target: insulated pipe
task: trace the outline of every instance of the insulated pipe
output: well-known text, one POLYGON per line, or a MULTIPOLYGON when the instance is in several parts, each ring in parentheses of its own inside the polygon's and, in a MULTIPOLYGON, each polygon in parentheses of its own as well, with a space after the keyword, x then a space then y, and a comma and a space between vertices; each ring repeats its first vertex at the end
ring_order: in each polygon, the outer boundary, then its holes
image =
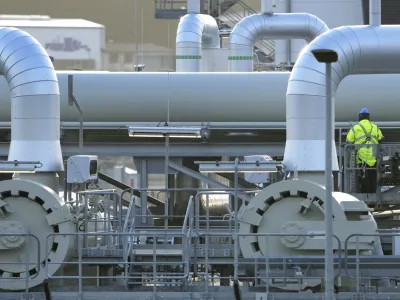
POLYGON ((261 0, 261 14, 271 13, 269 12, 273 11, 271 9, 270 2, 270 0, 261 0))
POLYGON ((369 3, 369 22, 371 26, 380 26, 381 24, 381 1, 379 0, 370 0, 369 3))
POLYGON ((200 72, 202 55, 202 48, 220 48, 220 42, 218 25, 215 19, 208 15, 194 13, 190 13, 181 18, 181 19, 177 29, 176 44, 176 72, 200 72))
POLYGON ((63 171, 63 163, 60 142, 60 96, 57 76, 50 58, 39 42, 27 33, 15 28, 0 28, 0 71, 6 79, 10 93, 12 106, 11 113, 11 140, 8 161, 40 161, 42 165, 38 172, 54 172, 63 171))
MULTIPOLYGON (((390 26, 346 26, 333 29, 317 38, 303 50, 290 76, 287 92, 286 110, 287 114, 287 140, 285 150, 285 165, 288 170, 294 170, 296 164, 298 171, 321 172, 322 177, 325 169, 324 162, 324 142, 325 136, 324 127, 325 117, 323 113, 325 106, 325 64, 318 63, 310 51, 314 49, 332 49, 338 53, 339 59, 337 63, 332 64, 332 95, 333 99, 342 79, 351 74, 392 74, 400 72, 400 40, 392 37, 400 35, 400 26, 396 25, 390 26)), ((333 159, 333 170, 338 170, 337 159, 333 159)), ((336 149, 333 141, 332 145, 333 157, 336 157, 336 149)), ((359 106, 364 107, 363 97, 359 97, 359 106)), ((375 100, 385 101, 384 94, 375 100)), ((380 102, 388 111, 387 105, 380 102)), ((381 88, 379 93, 385 93, 381 88)), ((371 2, 371 6, 377 5, 371 2)))
MULTIPOLYGON (((268 123, 270 127, 286 128, 286 94, 290 72, 252 72, 228 73, 209 72, 203 73, 129 72, 56 71, 60 89, 61 122, 79 122, 79 114, 75 107, 68 106, 68 75, 74 75, 74 94, 82 106, 85 122, 118 122, 125 123, 140 122, 157 124, 170 116, 170 122, 184 123, 189 122, 225 122, 242 124, 245 128, 247 123, 268 123)), ((340 85, 336 93, 336 122, 344 122, 346 127, 350 126, 350 121, 357 122, 360 106, 369 108, 372 120, 379 123, 399 120, 400 103, 397 98, 400 93, 400 74, 372 75, 352 75, 345 78, 340 85), (377 98, 385 101, 383 105, 377 98)), ((0 75, 0 122, 10 122, 11 105, 8 84, 5 78, 0 75)))
POLYGON ((188 0, 187 3, 187 13, 201 14, 201 0, 188 0))
POLYGON ((277 14, 255 14, 241 20, 232 30, 229 41, 230 56, 228 57, 230 70, 232 72, 253 72, 253 49, 256 42, 264 40, 295 39, 304 39, 309 43, 319 35, 329 30, 326 24, 316 16, 305 13, 281 13, 277 14))

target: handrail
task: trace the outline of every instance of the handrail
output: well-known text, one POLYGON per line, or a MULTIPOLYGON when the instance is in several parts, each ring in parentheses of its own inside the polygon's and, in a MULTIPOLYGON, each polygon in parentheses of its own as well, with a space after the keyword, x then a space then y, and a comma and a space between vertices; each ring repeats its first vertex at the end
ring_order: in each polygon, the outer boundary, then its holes
POLYGON ((68 106, 73 106, 74 103, 79 113, 79 120, 80 124, 79 131, 79 148, 82 152, 83 146, 83 137, 84 139, 83 132, 83 116, 84 114, 81 106, 79 102, 76 98, 73 91, 73 75, 68 75, 68 106))
POLYGON ((191 195, 188 202, 188 206, 186 211, 184 220, 182 228, 182 233, 185 234, 188 232, 186 230, 188 222, 192 209, 193 203, 193 195, 191 195))

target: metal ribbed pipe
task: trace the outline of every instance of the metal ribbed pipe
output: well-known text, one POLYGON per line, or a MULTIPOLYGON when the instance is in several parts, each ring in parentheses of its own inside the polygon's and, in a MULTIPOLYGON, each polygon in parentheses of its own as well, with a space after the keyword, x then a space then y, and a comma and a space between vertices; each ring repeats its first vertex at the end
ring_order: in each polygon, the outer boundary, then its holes
POLYGON ((261 14, 265 14, 270 12, 272 11, 271 7, 272 8, 270 4, 270 0, 261 0, 261 14))
POLYGON ((201 7, 201 0, 188 0, 187 3, 187 13, 191 13, 198 14, 202 11, 200 11, 201 7))
POLYGON ((8 160, 29 161, 40 161, 43 165, 39 172, 56 172, 64 170, 60 142, 60 95, 57 77, 52 63, 48 55, 39 42, 27 33, 18 29, 11 28, 0 28, 0 71, 6 78, 10 92, 12 105, 11 114, 11 142, 8 160))
POLYGON ((229 61, 230 72, 249 72, 253 71, 253 51, 255 43, 258 41, 276 39, 274 40, 284 39, 288 40, 293 39, 304 39, 309 43, 319 35, 329 30, 326 24, 316 16, 304 13, 281 13, 277 14, 255 14, 241 20, 233 29, 230 36, 229 45, 230 52, 229 61))
MULTIPOLYGON (((297 61, 290 76, 287 91, 286 111, 287 119, 287 139, 285 151, 285 164, 288 170, 293 170, 296 164, 299 171, 306 171, 321 172, 322 177, 325 169, 325 154, 324 150, 325 130, 323 125, 325 121, 324 111, 326 102, 325 95, 325 65, 317 62, 311 52, 313 49, 322 48, 332 49, 338 53, 339 59, 337 63, 332 64, 332 98, 334 98, 339 85, 344 78, 351 74, 395 74, 400 72, 400 55, 398 49, 400 49, 400 40, 392 38, 400 34, 400 26, 347 26, 334 29, 318 37, 302 51, 301 55, 297 61)), ((338 170, 337 159, 333 159, 333 171, 338 170)), ((333 157, 336 157, 336 149, 332 141, 333 157)), ((363 100, 359 98, 361 109, 363 100)))
POLYGON ((369 22, 371 26, 380 26, 381 24, 381 0, 369 0, 369 22))
POLYGON ((177 29, 176 44, 176 72, 200 72, 202 53, 202 48, 220 48, 220 42, 218 24, 214 18, 208 15, 192 13, 190 13, 181 18, 181 19, 177 29))

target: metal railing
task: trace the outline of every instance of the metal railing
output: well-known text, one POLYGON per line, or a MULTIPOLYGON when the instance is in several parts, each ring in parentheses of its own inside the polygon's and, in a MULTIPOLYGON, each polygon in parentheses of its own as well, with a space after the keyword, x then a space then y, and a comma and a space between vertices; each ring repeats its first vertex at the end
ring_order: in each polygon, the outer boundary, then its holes
POLYGON ((25 292, 28 292, 29 288, 29 281, 33 280, 39 276, 41 269, 41 244, 40 239, 36 236, 32 234, 0 233, 0 242, 3 242, 2 239, 10 238, 14 241, 16 237, 24 238, 26 239, 31 238, 35 241, 35 245, 38 246, 36 250, 32 249, 24 255, 20 257, 20 261, 16 262, 12 261, 6 261, 0 260, 0 265, 4 266, 1 271, 0 284, 0 289, 3 289, 3 284, 6 285, 8 284, 10 280, 25 280, 25 292), (25 272, 17 273, 13 267, 13 266, 24 265, 25 272), (32 256, 29 256, 30 252, 34 252, 37 251, 37 255, 32 264, 31 260, 32 256), (30 270, 36 270, 32 276, 30 270), (7 266, 11 266, 11 270, 7 270, 7 266), (6 269, 3 269, 5 265, 6 269))
MULTIPOLYGON (((47 261, 51 254, 49 240, 56 240, 58 236, 71 236, 75 242, 73 254, 68 255, 65 261, 56 261, 57 256, 51 256, 51 261, 43 265, 46 279, 74 280, 79 296, 83 293, 84 283, 88 280, 113 280, 119 282, 125 289, 137 285, 149 288, 151 293, 155 294, 165 285, 176 285, 187 291, 192 286, 203 286, 207 294, 219 282, 229 281, 233 278, 251 286, 264 288, 267 293, 273 288, 285 288, 290 285, 298 285, 297 290, 303 290, 303 281, 310 280, 321 284, 324 279, 324 256, 307 255, 307 249, 299 250, 301 256, 276 256, 276 253, 269 253, 271 243, 280 242, 275 239, 285 236, 324 236, 324 234, 268 233, 240 233, 237 218, 239 203, 239 194, 258 193, 256 189, 238 189, 236 171, 234 188, 216 189, 182 188, 178 189, 134 189, 147 194, 153 192, 189 192, 194 194, 189 197, 185 210, 182 215, 161 215, 160 218, 172 218, 179 221, 177 226, 151 225, 139 225, 134 221, 144 216, 136 214, 136 198, 132 195, 133 189, 128 189, 119 194, 111 190, 95 190, 77 193, 77 200, 68 203, 72 207, 78 227, 77 232, 49 234, 43 242, 33 235, 23 235, 33 237, 38 243, 38 274, 41 270, 40 262, 47 261), (260 257, 245 258, 240 254, 239 239, 243 238, 266 239, 259 252, 260 257), (210 203, 212 195, 226 196, 226 214, 222 211, 214 212, 210 203), (89 265, 101 268, 111 267, 114 271, 113 275, 90 274, 87 270, 89 265), (52 265, 57 265, 69 268, 74 271, 67 275, 49 272, 52 265), (122 204, 125 195, 131 195, 127 213, 123 213, 122 204), (227 274, 215 269, 232 266, 232 270, 227 274), (40 252, 40 242, 45 243, 44 252, 40 252), (192 278, 203 278, 201 282, 193 282, 192 278), (99 211, 103 212, 103 217, 94 217, 99 211), (103 222, 105 226, 95 226, 103 222), (100 248, 106 251, 96 251, 100 248)), ((381 256, 361 255, 359 243, 364 242, 358 237, 367 236, 385 237, 398 235, 399 232, 368 234, 352 234, 344 241, 334 236, 337 243, 335 250, 335 277, 354 280, 358 292, 361 282, 375 280, 382 277, 394 280, 400 279, 400 275, 397 270, 400 262, 400 256, 381 256), (355 242, 348 242, 352 238, 356 238, 355 242), (355 250, 356 255, 350 255, 355 250)), ((37 275, 12 279, 17 280, 33 280, 37 275)), ((7 278, 0 278, 0 283, 7 284, 7 278)), ((0 234, 0 238, 8 235, 0 234)))
MULTIPOLYGON (((65 279, 77 281, 77 293, 82 296, 83 288, 83 281, 88 279, 97 280, 105 279, 124 282, 133 285, 149 286, 155 294, 160 288, 169 285, 175 285, 182 286, 185 291, 189 286, 203 284, 206 293, 210 291, 210 287, 215 286, 217 281, 230 280, 235 276, 240 281, 254 284, 254 286, 264 287, 267 293, 271 287, 284 288, 289 285, 298 284, 299 290, 303 289, 301 283, 306 280, 316 280, 323 283, 324 273, 324 256, 299 256, 283 257, 273 256, 268 253, 270 238, 288 236, 310 236, 310 234, 275 233, 263 234, 241 234, 234 230, 230 232, 196 232, 192 214, 185 215, 187 230, 166 232, 162 230, 149 230, 135 234, 127 233, 111 233, 103 232, 62 234, 58 233, 50 234, 46 237, 44 254, 38 255, 35 265, 38 271, 36 275, 16 278, 0 278, 0 282, 7 285, 7 280, 33 280, 40 271, 40 261, 47 260, 51 256, 48 240, 56 240, 58 236, 73 236, 76 241, 76 258, 72 257, 69 261, 56 261, 53 256, 51 261, 44 265, 47 279, 65 279), (255 258, 244 258, 240 256, 239 252, 230 254, 223 259, 213 254, 206 241, 203 254, 197 256, 193 254, 196 248, 191 246, 191 240, 195 240, 194 245, 198 244, 198 240, 203 239, 207 240, 219 236, 233 236, 233 243, 244 237, 266 238, 266 244, 261 257, 255 258), (137 256, 148 257, 148 260, 137 261, 116 256, 92 258, 87 260, 83 246, 83 239, 97 236, 108 237, 117 237, 121 241, 132 241, 134 236, 144 236, 151 239, 150 243, 148 238, 145 244, 133 244, 131 257, 137 256), (250 268, 254 271, 248 272, 244 275, 235 270, 229 275, 220 274, 217 279, 210 271, 212 267, 237 264, 242 271, 250 268), (90 275, 85 269, 88 265, 95 266, 112 266, 120 270, 117 275, 90 275), (163 237, 167 235, 182 238, 182 242, 172 249, 167 247, 161 248, 157 242, 157 236, 163 237), (53 264, 75 269, 75 275, 49 274, 48 270, 53 264), (201 282, 192 282, 191 277, 201 277, 205 279, 201 282), (196 269, 198 264, 203 265, 203 272, 196 269)), ((335 278, 353 279, 358 293, 362 282, 381 279, 400 280, 400 274, 398 270, 400 262, 400 256, 378 256, 360 255, 359 237, 368 236, 382 237, 399 235, 399 231, 390 233, 362 234, 350 234, 344 242, 344 249, 338 237, 334 236, 337 243, 335 258, 335 278), (349 250, 356 248, 356 255, 349 255, 349 250)), ((36 240, 40 249, 40 241, 36 236, 27 234, 36 240)), ((17 234, 1 234, 0 236, 14 236, 17 234)), ((312 234, 312 236, 324 236, 324 234, 312 234)), ((233 247, 233 252, 237 251, 238 247, 233 247)), ((1 262, 6 265, 12 262, 1 262)), ((23 265, 28 263, 18 262, 23 265)), ((194 203, 190 201, 193 208, 194 203)))
POLYGON ((366 145, 342 144, 339 151, 343 151, 343 162, 340 158, 339 164, 341 173, 340 184, 343 184, 341 191, 352 194, 361 195, 360 183, 366 172, 376 172, 376 191, 368 196, 369 200, 372 196, 378 206, 382 203, 382 194, 389 191, 400 183, 400 173, 398 160, 400 162, 399 154, 400 152, 400 144, 390 143, 383 143, 376 145, 366 145), (368 147, 368 153, 376 158, 376 165, 372 167, 366 165, 360 167, 357 154, 358 150, 368 147))

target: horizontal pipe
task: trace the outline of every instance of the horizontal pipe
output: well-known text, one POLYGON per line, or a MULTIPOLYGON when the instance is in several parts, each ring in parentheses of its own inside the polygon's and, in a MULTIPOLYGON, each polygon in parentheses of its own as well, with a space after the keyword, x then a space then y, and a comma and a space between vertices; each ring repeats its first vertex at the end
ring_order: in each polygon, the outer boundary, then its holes
MULTIPOLYGON (((169 111, 169 121, 175 122, 286 122, 286 93, 290 72, 193 73, 107 72, 72 71, 58 71, 57 75, 60 88, 61 122, 79 122, 79 114, 75 107, 68 106, 68 74, 74 75, 74 95, 83 108, 85 122, 166 122, 169 111)), ((367 107, 371 114, 371 120, 376 122, 398 120, 400 85, 400 75, 365 75, 349 76, 342 81, 336 93, 336 122, 356 121, 361 107, 367 107)), ((0 77, 0 122, 9 122, 11 106, 7 82, 4 77, 0 77)))
MULTIPOLYGON (((199 122, 170 122, 168 125, 178 127, 206 127, 215 130, 286 130, 286 122, 211 122, 207 124, 199 122)), ((158 123, 130 122, 83 122, 84 129, 103 130, 114 130, 118 129, 123 130, 130 126, 146 126, 153 127, 158 125, 158 123)), ((384 121, 380 122, 373 122, 381 128, 390 129, 400 129, 400 121, 384 121)), ((61 122, 61 129, 80 129, 80 122, 61 122)), ((350 122, 336 122, 334 126, 338 129, 345 129, 350 128, 350 122)), ((11 122, 0 122, 0 129, 11 129, 11 122)))

